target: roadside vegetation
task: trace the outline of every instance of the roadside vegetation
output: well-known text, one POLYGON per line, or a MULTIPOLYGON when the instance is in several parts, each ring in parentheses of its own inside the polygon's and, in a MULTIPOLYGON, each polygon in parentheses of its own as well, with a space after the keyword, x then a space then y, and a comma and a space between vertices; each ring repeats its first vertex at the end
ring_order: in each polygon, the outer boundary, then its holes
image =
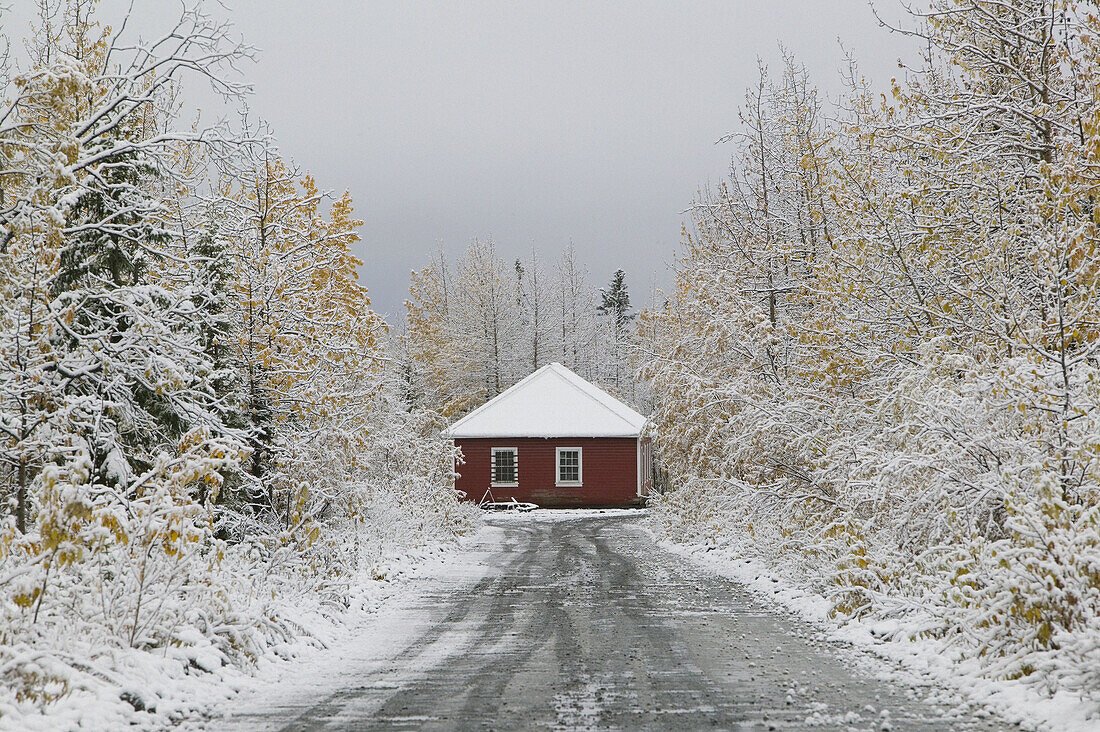
POLYGON ((8 38, 0 74, 4 96, 0 118, 0 499, 0 725, 31 725, 39 712, 108 728, 122 723, 111 714, 157 712, 161 692, 195 675, 249 665, 298 636, 309 635, 301 613, 338 614, 349 605, 358 576, 390 557, 454 538, 470 524, 453 493, 453 448, 439 438, 440 414, 408 404, 390 349, 387 325, 372 311, 349 248, 358 238, 350 195, 331 195, 281 155, 264 126, 245 122, 197 128, 179 102, 183 84, 207 84, 245 121, 248 90, 236 68, 253 54, 221 21, 187 6, 152 40, 140 41, 121 17, 99 19, 95 1, 44 2, 31 38, 8 38))
POLYGON ((889 620, 890 637, 938 640, 939 652, 992 679, 1013 680, 1045 695, 1065 692, 1100 704, 1100 309, 1100 20, 1091 4, 1073 2, 936 0, 909 23, 924 52, 901 70, 890 95, 874 94, 852 63, 841 103, 826 106, 793 55, 776 70, 761 68, 760 84, 748 92, 738 133, 734 175, 692 206, 692 229, 676 258, 677 283, 668 303, 643 312, 638 325, 643 375, 653 390, 658 447, 673 490, 655 503, 654 519, 664 536, 757 557, 830 599, 837 620, 889 620))

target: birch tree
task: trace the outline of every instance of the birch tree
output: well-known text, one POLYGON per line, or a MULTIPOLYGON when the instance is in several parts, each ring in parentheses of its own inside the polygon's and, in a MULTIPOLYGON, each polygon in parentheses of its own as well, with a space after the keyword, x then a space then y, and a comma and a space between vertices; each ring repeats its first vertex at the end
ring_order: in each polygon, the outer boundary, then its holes
POLYGON ((360 221, 353 219, 351 198, 347 193, 332 201, 327 217, 321 217, 320 207, 326 198, 312 178, 287 167, 271 150, 261 149, 224 174, 218 205, 222 213, 222 229, 232 260, 235 294, 232 303, 238 328, 233 346, 242 374, 251 454, 249 468, 258 492, 245 497, 259 511, 274 511, 288 530, 306 520, 306 503, 318 508, 326 501, 308 499, 311 485, 318 496, 336 492, 341 474, 318 465, 305 470, 304 446, 329 441, 334 454, 349 455, 352 448, 336 450, 330 441, 346 438, 353 444, 367 427, 355 381, 371 383, 371 374, 378 370, 384 323, 370 308, 366 291, 358 282, 356 268, 360 263, 350 252, 360 221))
POLYGON ((529 369, 533 371, 550 362, 550 341, 552 333, 551 315, 545 276, 536 252, 533 250, 526 264, 517 258, 515 265, 517 283, 519 316, 521 321, 521 332, 527 333, 526 353, 524 357, 529 369))
POLYGON ((571 244, 565 249, 550 278, 534 252, 528 261, 517 260, 510 266, 498 255, 492 242, 474 241, 452 267, 440 251, 428 267, 412 274, 407 309, 408 329, 404 339, 408 356, 409 389, 425 400, 425 405, 448 418, 459 416, 489 399, 547 363, 559 361, 583 377, 600 384, 629 400, 634 398, 633 328, 628 296, 622 281, 609 303, 605 318, 600 317, 600 296, 571 244))
POLYGON ((595 380, 598 376, 595 368, 596 356, 596 331, 595 310, 598 295, 590 281, 588 271, 584 265, 578 261, 574 244, 570 242, 557 263, 553 297, 556 320, 555 333, 560 362, 586 379, 595 380))

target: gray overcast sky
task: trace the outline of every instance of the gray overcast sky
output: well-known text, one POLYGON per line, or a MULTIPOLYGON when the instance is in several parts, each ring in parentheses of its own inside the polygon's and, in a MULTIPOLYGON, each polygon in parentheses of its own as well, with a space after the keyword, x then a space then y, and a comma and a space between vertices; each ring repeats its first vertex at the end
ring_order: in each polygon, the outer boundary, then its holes
MULTIPOLYGON (((737 110, 747 87, 755 82, 757 56, 776 69, 779 42, 798 56, 824 91, 836 93, 842 53, 838 40, 858 57, 864 73, 885 88, 906 45, 901 37, 880 28, 865 0, 794 0, 703 2, 398 2, 225 0, 225 10, 210 2, 213 12, 229 15, 246 39, 261 50, 258 62, 244 71, 254 87, 253 113, 270 121, 285 155, 316 176, 321 187, 351 190, 362 226, 362 278, 377 309, 400 321, 411 269, 424 267, 430 252, 441 244, 454 257, 475 237, 493 237, 501 254, 511 258, 537 249, 548 266, 571 238, 598 286, 617 268, 625 269, 637 306, 646 300, 653 284, 665 288, 672 279, 667 267, 680 240, 682 213, 699 188, 725 178, 733 148, 714 142, 737 127, 737 110)), ((151 28, 150 16, 176 13, 179 0, 137 0, 139 28, 151 28)), ((124 3, 108 0, 102 5, 106 23, 124 3)), ((896 0, 878 0, 876 6, 897 17, 896 0)), ((22 37, 25 22, 7 32, 22 37)))

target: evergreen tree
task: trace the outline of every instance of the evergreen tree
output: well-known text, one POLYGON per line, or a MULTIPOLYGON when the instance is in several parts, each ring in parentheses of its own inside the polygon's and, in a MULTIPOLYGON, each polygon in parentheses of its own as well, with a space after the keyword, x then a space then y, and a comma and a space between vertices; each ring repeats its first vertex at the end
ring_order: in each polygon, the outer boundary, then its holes
MULTIPOLYGON (((625 272, 618 268, 613 274, 609 286, 600 290, 601 302, 597 307, 597 312, 607 318, 610 323, 609 336, 609 351, 606 357, 610 362, 607 366, 608 376, 612 383, 617 394, 633 399, 633 389, 628 394, 624 388, 624 360, 626 352, 624 341, 628 333, 627 326, 634 316, 630 311, 630 298, 625 280, 625 272)), ((633 377, 629 382, 633 384, 633 377)))
MULTIPOLYGON (((258 134, 178 128, 178 82, 189 73, 210 83, 230 101, 243 101, 244 88, 221 76, 251 52, 197 4, 185 6, 159 39, 133 38, 123 17, 115 32, 96 23, 97 0, 43 0, 26 70, 11 78, 0 51, 0 408, 0 620, 5 712, 18 692, 17 727, 23 711, 67 700, 71 682, 132 712, 115 673, 155 649, 161 661, 197 637, 226 663, 248 664, 268 646, 305 631, 281 619, 277 598, 320 594, 322 603, 345 600, 339 588, 365 555, 359 544, 380 547, 398 526, 411 547, 466 523, 453 491, 455 449, 440 437, 438 415, 409 404, 400 374, 383 353, 386 326, 372 310, 350 248, 358 239, 350 195, 328 198, 312 181, 262 154, 270 150, 258 134), (232 174, 215 180, 211 161, 232 174), (36 660, 33 669, 17 661, 30 651, 36 660)), ((107 724, 96 710, 92 727, 107 724)))
POLYGON ((600 290, 602 302, 597 307, 597 311, 602 315, 610 316, 614 325, 616 333, 620 333, 624 330, 626 325, 634 316, 630 312, 630 298, 625 280, 625 272, 621 269, 617 269, 613 274, 609 286, 600 290))

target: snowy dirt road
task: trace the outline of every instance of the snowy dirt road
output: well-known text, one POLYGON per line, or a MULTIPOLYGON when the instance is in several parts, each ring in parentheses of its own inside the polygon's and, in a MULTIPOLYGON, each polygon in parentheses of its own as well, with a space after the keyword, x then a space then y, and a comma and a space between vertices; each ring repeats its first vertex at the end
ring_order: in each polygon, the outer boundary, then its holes
POLYGON ((409 587, 340 645, 289 667, 280 679, 231 702, 232 716, 210 720, 208 728, 248 730, 624 728, 719 729, 1004 729, 1004 724, 962 712, 945 691, 903 683, 880 662, 823 639, 820 631, 759 603, 736 584, 710 574, 654 546, 638 515, 627 512, 594 513, 536 512, 526 516, 494 516, 462 556, 449 558, 450 565, 408 581, 409 587))

